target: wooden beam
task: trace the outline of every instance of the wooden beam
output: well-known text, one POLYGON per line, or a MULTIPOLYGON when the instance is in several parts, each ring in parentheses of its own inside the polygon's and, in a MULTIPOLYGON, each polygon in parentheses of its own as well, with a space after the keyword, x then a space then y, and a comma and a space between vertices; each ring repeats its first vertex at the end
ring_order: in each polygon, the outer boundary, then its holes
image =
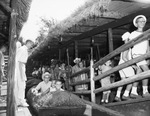
POLYGON ((117 66, 112 69, 107 71, 100 75, 94 77, 95 82, 96 81, 102 79, 111 74, 117 71, 127 67, 128 66, 132 65, 145 59, 146 59, 150 58, 150 52, 147 53, 141 56, 128 61, 117 66))
POLYGON ((10 26, 9 30, 10 28, 9 35, 9 57, 8 66, 7 85, 8 85, 7 88, 7 116, 13 116, 17 115, 15 113, 16 109, 15 104, 15 98, 14 87, 14 83, 15 67, 15 63, 16 47, 16 43, 17 39, 15 38, 16 34, 16 14, 15 10, 17 9, 15 9, 17 5, 16 6, 17 0, 12 0, 12 5, 11 5, 13 10, 12 10, 10 22, 10 26))
POLYGON ((118 81, 107 86, 96 89, 95 89, 94 93, 98 93, 104 91, 105 91, 118 87, 128 84, 138 81, 143 80, 150 77, 150 71, 146 71, 144 72, 143 72, 139 74, 133 76, 129 78, 124 79, 120 81, 118 81))
POLYGON ((113 51, 113 39, 112 28, 109 28, 108 31, 108 39, 109 49, 109 53, 113 51))
POLYGON ((69 44, 70 44, 75 40, 79 40, 91 37, 92 36, 96 35, 105 31, 109 28, 115 28, 120 26, 123 25, 130 23, 131 23, 134 17, 140 14, 144 14, 147 18, 148 17, 150 16, 149 10, 150 12, 150 7, 146 8, 144 8, 144 9, 135 13, 133 13, 122 18, 111 22, 106 24, 102 26, 98 26, 98 27, 93 29, 93 30, 88 31, 78 36, 74 37, 70 40, 61 46, 61 48, 62 48, 68 45, 69 44))
POLYGON ((78 58, 78 42, 76 41, 74 41, 74 45, 75 53, 75 58, 78 58))
POLYGON ((6 4, 2 1, 0 1, 0 6, 6 11, 8 12, 6 13, 11 13, 11 8, 6 4))

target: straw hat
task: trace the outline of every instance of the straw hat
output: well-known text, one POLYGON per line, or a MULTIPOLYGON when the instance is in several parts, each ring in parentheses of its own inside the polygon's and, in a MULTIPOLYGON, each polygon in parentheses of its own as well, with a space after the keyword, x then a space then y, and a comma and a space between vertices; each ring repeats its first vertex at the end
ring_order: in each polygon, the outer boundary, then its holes
POLYGON ((130 34, 129 32, 125 32, 122 36, 122 41, 124 41, 129 38, 130 34))
POLYGON ((74 63, 79 63, 81 60, 81 58, 75 58, 74 61, 74 63))
POLYGON ((51 78, 51 74, 49 72, 45 72, 42 76, 43 81, 46 75, 47 76, 50 78, 51 78))
POLYGON ((137 16, 133 19, 133 23, 136 28, 137 26, 137 22, 135 21, 139 18, 143 18, 145 21, 146 23, 147 20, 145 16, 143 15, 139 15, 137 16))

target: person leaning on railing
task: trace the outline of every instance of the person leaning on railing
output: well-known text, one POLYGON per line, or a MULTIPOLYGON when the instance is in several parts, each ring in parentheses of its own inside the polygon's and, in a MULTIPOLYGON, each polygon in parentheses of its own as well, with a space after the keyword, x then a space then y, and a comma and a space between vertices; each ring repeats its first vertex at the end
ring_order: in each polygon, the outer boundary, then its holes
MULTIPOLYGON (((131 67, 133 66, 129 66, 125 68, 120 70, 119 71, 120 76, 121 80, 123 80, 129 77, 131 77, 135 75, 135 72, 133 68, 131 67)), ((131 56, 131 48, 129 48, 129 49, 123 52, 121 52, 119 64, 125 63, 125 62, 130 60, 132 59, 131 56)), ((129 95, 132 85, 133 84, 128 84, 130 85, 127 85, 124 93, 122 97, 123 100, 127 100, 131 99, 129 95)), ((121 101, 121 95, 123 86, 122 88, 122 86, 117 89, 117 93, 115 99, 115 101, 121 101)), ((129 38, 130 34, 131 33, 127 32, 122 35, 122 39, 125 43, 129 42, 129 38)))
MULTIPOLYGON (((109 59, 107 62, 100 66, 99 64, 99 74, 101 74, 111 69, 112 67, 111 66, 111 62, 109 59)), ((108 90, 107 91, 103 91, 102 100, 101 98, 101 103, 108 103, 109 101, 110 92, 112 91, 108 90)), ((101 86, 103 87, 107 86, 111 84, 110 75, 109 75, 104 78, 100 80, 101 86)))
MULTIPOLYGON (((130 34, 129 39, 131 40, 142 34, 143 34, 144 28, 147 21, 146 17, 143 15, 140 15, 136 16, 133 20, 133 22, 134 26, 138 29, 134 31, 130 34)), ((138 57, 147 53, 149 45, 149 41, 147 40, 145 40, 133 46, 132 51, 132 57, 134 58, 138 57)), ((142 60, 144 61, 141 61, 137 63, 136 62, 137 68, 137 74, 143 72, 141 71, 145 71, 149 70, 148 65, 146 60, 142 60)), ((142 84, 143 92, 142 96, 145 97, 150 97, 150 95, 148 91, 148 79, 144 79, 143 81, 142 79, 142 84)), ((137 90, 138 82, 134 82, 136 83, 133 83, 133 85, 132 89, 131 94, 130 96, 134 98, 142 97, 138 95, 137 90)))

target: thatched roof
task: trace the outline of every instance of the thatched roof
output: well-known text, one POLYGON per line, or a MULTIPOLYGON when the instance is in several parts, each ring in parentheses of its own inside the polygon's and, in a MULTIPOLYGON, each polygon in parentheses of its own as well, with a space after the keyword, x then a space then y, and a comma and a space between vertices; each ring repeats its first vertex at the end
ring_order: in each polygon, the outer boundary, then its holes
MULTIPOLYGON (((23 26, 23 25, 27 20, 30 8, 30 7, 32 0, 15 0, 16 5, 15 10, 14 8, 16 15, 17 13, 16 26, 16 33, 18 37, 19 35, 21 30, 23 26)), ((4 39, 6 41, 8 41, 9 30, 8 32, 9 29, 8 28, 6 33, 3 33, 2 31, 4 27, 3 26, 4 22, 6 22, 6 27, 7 25, 6 29, 7 28, 9 27, 10 19, 10 15, 12 12, 12 10, 10 6, 13 6, 11 5, 12 1, 13 0, 1 0, 0 3, 0 28, 1 40, 4 39), (1 38, 2 37, 4 38, 1 38)))
MULTIPOLYGON (((38 45, 31 56, 32 57, 36 56, 37 54, 41 54, 37 56, 39 56, 43 58, 50 57, 49 53, 50 54, 52 59, 53 55, 58 56, 58 50, 60 47, 63 51, 63 47, 68 47, 72 53, 69 53, 73 56, 73 49, 73 44, 74 40, 80 41, 78 44, 81 53, 84 49, 88 49, 90 45, 90 41, 89 37, 93 36, 95 40, 95 45, 101 46, 105 49, 100 51, 102 52, 107 50, 106 46, 107 40, 107 30, 110 26, 110 28, 114 28, 113 32, 114 40, 114 49, 120 45, 122 44, 122 42, 120 38, 123 33, 128 30, 129 30, 129 25, 126 25, 130 23, 131 23, 134 16, 138 14, 138 12, 149 7, 149 4, 134 2, 130 0, 123 0, 125 1, 117 0, 89 0, 89 1, 79 8, 71 15, 66 19, 50 27, 48 35, 46 39, 38 45), (86 39, 87 40, 82 40, 82 39, 86 39)), ((149 16, 147 12, 148 11, 144 12, 139 12, 145 15, 149 16)), ((63 53, 64 54, 65 50, 63 53)))
POLYGON ((78 24, 79 22, 83 20, 86 20, 92 17, 102 17, 119 18, 123 16, 125 14, 119 14, 118 12, 114 12, 109 10, 109 2, 110 4, 111 0, 90 0, 88 1, 82 6, 77 9, 71 16, 64 20, 59 23, 55 24, 49 28, 49 32, 47 38, 39 45, 38 45, 35 51, 36 51, 36 50, 41 51, 39 50, 46 46, 47 46, 49 42, 53 41, 53 37, 54 38, 59 40, 62 34, 63 36, 64 32, 73 26, 79 25, 78 24))

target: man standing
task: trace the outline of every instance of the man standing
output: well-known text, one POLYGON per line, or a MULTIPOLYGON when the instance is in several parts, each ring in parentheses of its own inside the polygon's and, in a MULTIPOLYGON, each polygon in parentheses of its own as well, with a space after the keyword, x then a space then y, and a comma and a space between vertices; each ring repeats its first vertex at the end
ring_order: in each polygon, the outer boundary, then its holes
POLYGON ((16 51, 16 55, 15 70, 15 77, 14 81, 15 83, 15 87, 14 91, 16 103, 17 106, 27 107, 28 105, 26 101, 25 96, 26 81, 27 79, 25 71, 26 73, 26 65, 29 54, 28 52, 33 45, 34 44, 33 41, 29 40, 27 40, 25 44, 26 45, 24 45, 17 49, 19 50, 16 51))

